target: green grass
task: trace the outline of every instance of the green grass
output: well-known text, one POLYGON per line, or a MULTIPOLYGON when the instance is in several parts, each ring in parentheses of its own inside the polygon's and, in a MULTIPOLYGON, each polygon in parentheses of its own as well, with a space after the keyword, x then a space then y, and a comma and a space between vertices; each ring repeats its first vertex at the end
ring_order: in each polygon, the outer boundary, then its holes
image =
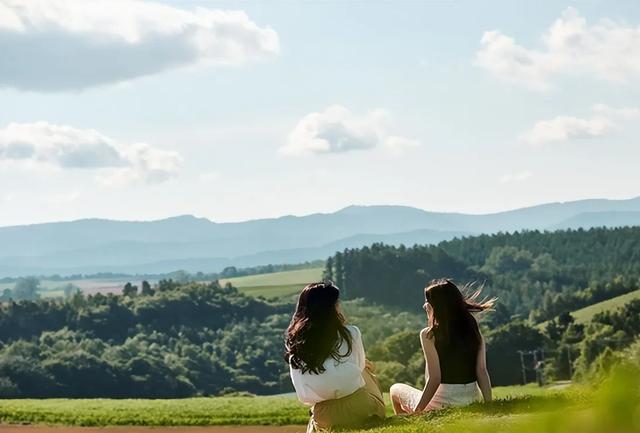
POLYGON ((366 430, 352 430, 351 433, 365 432, 370 433, 568 433, 640 433, 640 372, 636 369, 619 369, 596 389, 577 387, 557 392, 551 387, 546 395, 525 396, 509 399, 500 399, 490 404, 477 404, 463 408, 449 409, 418 416, 394 417, 386 420, 382 425, 366 430))
MULTIPOLYGON (((615 310, 622 307, 629 302, 635 299, 640 299, 640 290, 636 290, 595 304, 573 311, 571 313, 577 323, 586 324, 597 314, 601 312, 615 310)), ((540 330, 544 330, 549 321, 545 321, 534 326, 540 330)))
POLYGON ((311 268, 271 273, 251 275, 232 278, 225 280, 221 280, 222 283, 230 282, 236 287, 242 288, 245 287, 262 286, 285 285, 290 284, 309 283, 321 279, 323 268, 320 267, 316 268, 311 268))
MULTIPOLYGON (((50 424, 96 426, 121 425, 148 425, 152 426, 173 425, 277 425, 307 424, 308 419, 308 409, 299 403, 294 396, 262 396, 258 397, 221 397, 156 400, 134 399, 2 399, 0 406, 0 423, 50 424)), ((495 388, 495 396, 499 401, 490 405, 477 405, 463 410, 471 414, 480 414, 486 411, 493 413, 505 413, 511 411, 519 411, 534 407, 545 402, 556 401, 562 393, 554 392, 532 385, 527 386, 503 387, 495 388)), ((393 415, 386 395, 388 416, 393 415)))
POLYGON ((640 299, 640 290, 636 290, 595 304, 586 307, 575 311, 571 313, 578 323, 585 323, 589 321, 597 314, 604 311, 614 310, 622 307, 629 302, 635 299, 640 299))
POLYGON ((381 426, 365 430, 371 433, 414 433, 423 432, 443 433, 490 432, 494 433, 503 432, 510 426, 516 426, 543 414, 560 410, 572 410, 583 409, 587 406, 582 398, 560 393, 551 393, 545 396, 521 396, 517 398, 503 399, 496 400, 489 404, 476 404, 462 408, 455 408, 432 412, 418 416, 396 416, 388 418, 381 426))
POLYGON ((226 397, 150 400, 139 399, 20 399, 2 400, 0 406, 0 423, 77 425, 86 426, 133 425, 147 425, 151 426, 176 425, 278 425, 305 424, 308 420, 308 409, 299 404, 295 397, 278 397, 226 397))
POLYGON ((323 268, 319 267, 272 273, 252 275, 221 280, 221 284, 230 283, 242 292, 252 296, 262 296, 266 298, 275 298, 292 295, 298 292, 308 283, 320 280, 322 277, 323 268))
POLYGON ((247 295, 256 297, 260 296, 271 299, 275 298, 279 298, 287 296, 291 296, 300 292, 304 285, 298 284, 290 284, 292 285, 270 286, 254 286, 238 288, 239 291, 247 295))

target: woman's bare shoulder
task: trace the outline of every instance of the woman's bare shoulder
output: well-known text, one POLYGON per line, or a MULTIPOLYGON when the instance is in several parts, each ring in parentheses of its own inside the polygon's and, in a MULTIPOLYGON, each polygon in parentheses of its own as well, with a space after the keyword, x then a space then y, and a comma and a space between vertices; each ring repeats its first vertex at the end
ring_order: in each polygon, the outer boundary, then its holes
POLYGON ((433 334, 433 329, 430 327, 426 327, 420 331, 420 336, 421 340, 432 340, 434 335, 433 334))

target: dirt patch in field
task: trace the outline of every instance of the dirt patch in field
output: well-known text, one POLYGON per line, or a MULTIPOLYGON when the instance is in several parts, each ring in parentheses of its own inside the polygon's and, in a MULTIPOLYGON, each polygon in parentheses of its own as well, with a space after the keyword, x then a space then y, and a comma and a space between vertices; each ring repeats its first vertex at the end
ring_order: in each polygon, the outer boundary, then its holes
POLYGON ((54 426, 26 425, 4 425, 0 424, 0 431, 3 433, 304 433, 306 429, 305 426, 232 426, 182 427, 165 427, 159 426, 155 427, 131 426, 96 427, 54 426))

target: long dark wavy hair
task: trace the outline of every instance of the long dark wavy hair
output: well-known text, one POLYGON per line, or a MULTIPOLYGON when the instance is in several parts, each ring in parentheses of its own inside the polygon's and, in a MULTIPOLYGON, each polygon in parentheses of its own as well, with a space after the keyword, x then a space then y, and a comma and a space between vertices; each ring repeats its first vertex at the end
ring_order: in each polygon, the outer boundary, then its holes
POLYGON ((325 370, 323 365, 328 358, 332 358, 337 361, 350 355, 352 351, 352 337, 345 325, 346 321, 338 307, 339 289, 331 282, 318 282, 306 286, 299 295, 296 309, 286 333, 285 346, 285 360, 293 367, 305 373, 322 374, 325 370), (347 352, 342 354, 338 352, 343 341, 347 343, 347 352))
POLYGON ((425 300, 432 306, 432 313, 429 317, 429 326, 439 345, 458 346, 462 343, 474 353, 478 352, 481 342, 481 336, 478 324, 472 313, 481 312, 492 308, 497 299, 495 298, 478 301, 482 288, 472 290, 472 284, 465 285, 461 291, 450 279, 438 279, 430 282, 424 290, 425 300))

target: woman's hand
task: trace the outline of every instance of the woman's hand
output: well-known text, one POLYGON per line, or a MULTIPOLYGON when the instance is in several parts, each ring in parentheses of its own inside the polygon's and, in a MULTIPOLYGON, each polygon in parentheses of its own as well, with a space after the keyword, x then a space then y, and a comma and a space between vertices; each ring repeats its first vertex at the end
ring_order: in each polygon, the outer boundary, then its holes
POLYGON ((405 414, 410 415, 415 415, 419 413, 415 411, 415 406, 409 405, 402 403, 401 402, 401 407, 405 414))
POLYGON ((370 371, 371 373, 375 373, 375 368, 373 363, 369 360, 365 358, 365 369, 370 371))

